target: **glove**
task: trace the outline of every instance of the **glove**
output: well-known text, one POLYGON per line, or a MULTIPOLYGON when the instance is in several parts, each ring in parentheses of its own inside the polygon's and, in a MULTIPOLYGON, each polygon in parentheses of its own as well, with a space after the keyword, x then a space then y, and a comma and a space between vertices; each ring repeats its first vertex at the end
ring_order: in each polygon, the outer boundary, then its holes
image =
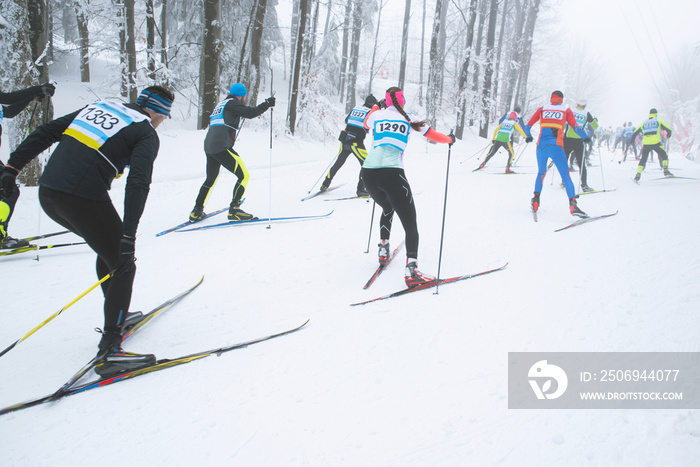
POLYGON ((589 137, 584 140, 583 139, 584 144, 585 142, 586 144, 591 142, 591 138, 589 137))
POLYGON ((667 130, 667 138, 669 138, 670 139, 672 135, 672 131, 671 130, 667 130))
POLYGON ((527 137, 525 141, 527 142, 525 143, 529 143, 533 141, 533 137, 532 136, 528 136, 530 137, 527 137))
POLYGON ((451 138, 451 142, 449 144, 450 146, 455 143, 456 139, 455 135, 452 133, 451 133, 447 136, 451 138))
POLYGON ((268 104, 269 107, 274 107, 275 105, 276 100, 274 96, 272 96, 268 98, 264 101, 268 104))
POLYGON ((378 104, 381 110, 382 109, 386 109, 386 101, 387 100, 383 99, 379 101, 378 104))
POLYGON ((0 187, 3 191, 3 197, 8 198, 13 194, 16 189, 16 178, 19 173, 19 171, 13 167, 8 165, 5 165, 0 172, 0 187))
POLYGON ((135 271, 135 238, 125 236, 120 240, 119 251, 119 259, 116 267, 112 275, 113 277, 128 273, 135 271))
POLYGON ((40 86, 44 97, 51 96, 53 96, 55 92, 55 86, 51 83, 45 83, 40 86))

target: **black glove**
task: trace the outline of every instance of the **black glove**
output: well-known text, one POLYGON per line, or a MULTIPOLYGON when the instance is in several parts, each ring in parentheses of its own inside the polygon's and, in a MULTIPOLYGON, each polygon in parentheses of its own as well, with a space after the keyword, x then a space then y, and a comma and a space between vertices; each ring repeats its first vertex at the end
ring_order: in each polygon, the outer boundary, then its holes
POLYGON ((119 260, 112 276, 116 276, 134 271, 135 269, 135 238, 125 236, 120 240, 119 251, 119 260))
POLYGON ((525 141, 527 142, 525 143, 529 143, 533 141, 533 137, 532 136, 528 136, 525 141))
POLYGON ((451 142, 449 144, 450 146, 455 143, 456 139, 455 135, 452 133, 451 133, 447 136, 451 138, 451 142))
POLYGON ((667 130, 667 138, 669 138, 670 139, 672 135, 672 131, 671 130, 667 130))
POLYGON ((7 165, 2 168, 0 172, 0 186, 3 190, 3 196, 8 199, 14 192, 16 188, 16 178, 19 173, 19 171, 13 167, 7 165))
POLYGON ((264 101, 268 104, 269 107, 274 107, 275 105, 276 100, 274 96, 272 96, 268 98, 264 101))
POLYGON ((591 142, 591 138, 589 137, 584 140, 583 139, 584 144, 585 142, 586 144, 591 142))
POLYGON ((383 99, 379 101, 378 104, 381 110, 382 109, 386 109, 386 101, 387 100, 383 99))
POLYGON ((45 83, 40 86, 44 97, 51 96, 53 96, 55 92, 55 86, 51 83, 45 83))

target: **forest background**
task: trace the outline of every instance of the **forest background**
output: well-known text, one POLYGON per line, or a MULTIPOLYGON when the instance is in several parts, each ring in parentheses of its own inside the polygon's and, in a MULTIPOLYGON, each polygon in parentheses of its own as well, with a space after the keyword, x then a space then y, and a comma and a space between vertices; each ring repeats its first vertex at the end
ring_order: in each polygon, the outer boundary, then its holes
MULTIPOLYGON (((700 8, 694 1, 673 0, 660 5, 649 0, 570 2, 555 0, 53 0, 5 0, 0 7, 0 90, 7 92, 51 80, 50 67, 67 56, 78 56, 81 81, 90 82, 90 62, 99 56, 113 63, 113 79, 119 83, 120 96, 104 96, 96 89, 94 99, 116 97, 133 102, 139 89, 151 84, 166 84, 179 95, 173 117, 193 121, 198 129, 207 128, 209 114, 233 82, 243 82, 249 89, 248 103, 253 105, 273 93, 285 96, 285 125, 276 131, 317 140, 334 138, 347 112, 370 93, 383 97, 377 82, 394 82, 406 91, 411 111, 427 118, 439 130, 453 129, 460 140, 467 131, 488 139, 498 118, 518 104, 526 117, 545 102, 554 88, 564 91, 569 106, 584 98, 603 127, 614 129, 629 121, 638 126, 652 106, 674 127, 673 146, 687 158, 696 160, 700 144, 700 34, 692 24, 700 8)), ((16 146, 27 132, 53 116, 52 104, 47 100, 7 123, 10 149, 16 146)), ((35 185, 44 161, 39 158, 21 174, 21 182, 35 185)))

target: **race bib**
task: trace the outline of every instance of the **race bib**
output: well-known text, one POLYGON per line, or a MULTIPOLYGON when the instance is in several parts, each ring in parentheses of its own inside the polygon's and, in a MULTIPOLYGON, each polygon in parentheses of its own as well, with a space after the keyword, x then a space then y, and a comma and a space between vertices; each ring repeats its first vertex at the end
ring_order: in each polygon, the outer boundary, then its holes
POLYGON ((363 108, 359 108, 355 107, 350 113, 348 117, 348 124, 357 127, 364 128, 364 121, 370 109, 363 108))
POLYGON ((406 148, 411 127, 405 120, 401 121, 382 120, 374 122, 374 146, 389 145, 393 146, 403 151, 406 148))
POLYGON ((559 120, 562 121, 564 120, 564 112, 557 110, 543 110, 542 114, 542 118, 545 119, 559 120))
POLYGON ((86 106, 63 133, 76 139, 89 147, 97 150, 102 147, 108 139, 132 123, 148 120, 148 117, 135 110, 128 108, 119 102, 109 101, 103 101, 86 106))
POLYGON ((654 134, 658 132, 659 126, 658 120, 651 120, 644 122, 642 126, 644 135, 645 134, 654 134))
POLYGON ((210 120, 209 126, 225 125, 223 114, 225 106, 233 99, 226 99, 220 102, 215 108, 209 118, 210 120))

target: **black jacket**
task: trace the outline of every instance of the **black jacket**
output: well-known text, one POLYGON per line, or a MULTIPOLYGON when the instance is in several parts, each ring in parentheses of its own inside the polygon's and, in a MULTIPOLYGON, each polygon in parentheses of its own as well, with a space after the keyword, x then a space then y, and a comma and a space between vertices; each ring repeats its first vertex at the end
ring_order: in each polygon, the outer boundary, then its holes
MULTIPOLYGON (((108 191, 114 178, 122 173, 126 166, 130 166, 129 174, 126 182, 124 206, 124 235, 135 236, 139 221, 144 209, 150 186, 153 167, 159 148, 159 139, 149 120, 132 123, 107 140, 100 148, 100 152, 63 133, 80 111, 79 110, 42 125, 25 139, 11 155, 8 163, 20 171, 32 159, 55 143, 60 142, 50 157, 39 182, 41 186, 91 200, 110 202, 108 191), (104 159, 103 154, 111 163, 104 159)), ((124 104, 128 107, 146 115, 148 114, 135 104, 124 104)))
POLYGON ((249 119, 257 117, 263 113, 269 108, 269 104, 265 101, 255 107, 249 107, 239 100, 230 95, 226 99, 231 99, 224 108, 223 115, 225 125, 210 126, 204 141, 204 148, 205 152, 213 154, 225 151, 227 149, 232 148, 236 133, 241 123, 240 119, 243 118, 249 119))

